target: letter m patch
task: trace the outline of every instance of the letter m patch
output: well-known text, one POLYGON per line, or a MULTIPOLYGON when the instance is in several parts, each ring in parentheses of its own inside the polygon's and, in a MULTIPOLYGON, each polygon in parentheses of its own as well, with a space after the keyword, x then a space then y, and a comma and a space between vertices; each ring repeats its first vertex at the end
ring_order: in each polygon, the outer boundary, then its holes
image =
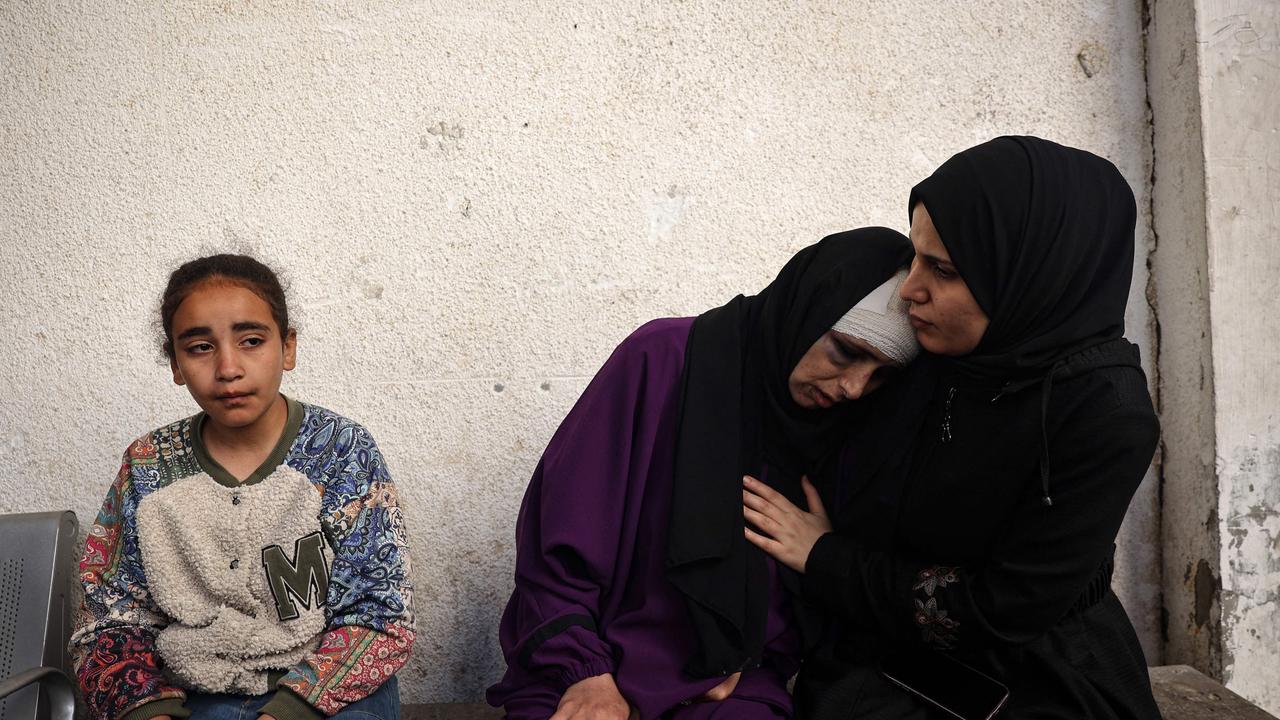
POLYGON ((262 562, 280 620, 291 620, 300 617, 299 605, 308 610, 323 605, 327 594, 329 571, 324 552, 324 540, 320 532, 314 532, 295 541, 293 560, 288 559, 280 545, 270 545, 262 549, 262 562))

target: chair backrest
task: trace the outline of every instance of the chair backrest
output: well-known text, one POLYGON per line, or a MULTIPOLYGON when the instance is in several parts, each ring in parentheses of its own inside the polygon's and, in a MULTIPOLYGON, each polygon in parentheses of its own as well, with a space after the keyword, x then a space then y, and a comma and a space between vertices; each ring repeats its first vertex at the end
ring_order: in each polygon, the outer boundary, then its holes
MULTIPOLYGON (((58 667, 70 673, 70 660, 67 648, 71 626, 72 583, 77 574, 75 568, 79 524, 73 512, 64 512, 0 515, 0 679, 40 666, 58 667)), ((49 702, 33 684, 0 701, 0 720, 43 720, 49 716, 49 702)))

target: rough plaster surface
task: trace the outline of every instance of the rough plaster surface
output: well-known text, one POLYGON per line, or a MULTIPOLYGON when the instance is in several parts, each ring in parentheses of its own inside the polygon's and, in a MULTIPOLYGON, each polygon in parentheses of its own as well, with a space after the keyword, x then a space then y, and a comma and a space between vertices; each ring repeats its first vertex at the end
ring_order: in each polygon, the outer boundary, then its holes
POLYGON ((1214 465, 1215 447, 1212 342, 1208 303, 1209 283, 1203 146, 1200 107, 1199 62, 1194 3, 1152 2, 1147 27, 1148 89, 1152 111, 1154 161, 1152 194, 1157 245, 1150 257, 1151 282, 1149 293, 1158 303, 1158 393, 1162 427, 1161 538, 1165 619, 1165 662, 1190 664, 1214 676, 1221 678, 1221 627, 1217 585, 1219 537, 1216 528, 1218 485, 1214 465))
POLYGON ((1280 271, 1280 250, 1274 241, 1280 234, 1280 54, 1280 4, 1264 1, 1200 0, 1198 16, 1209 247, 1210 313, 1212 324, 1217 450, 1215 465, 1219 480, 1218 529, 1220 533, 1220 558, 1224 680, 1228 686, 1275 713, 1280 713, 1280 409, 1280 377, 1275 360, 1280 356, 1280 299, 1273 290, 1280 271))
MULTIPOLYGON (((287 272, 301 324, 298 366, 285 390, 363 421, 379 439, 401 488, 412 526, 420 636, 415 658, 403 675, 406 700, 474 700, 501 672, 494 631, 511 580, 513 523, 524 485, 551 431, 614 345, 646 318, 693 313, 763 285, 793 251, 832 231, 873 222, 905 229, 907 189, 953 152, 998 134, 1031 132, 1089 148, 1116 161, 1147 208, 1150 151, 1137 3, 893 2, 486 3, 482 6, 388 0, 349 4, 214 2, 0 3, 0 306, 0 334, 8 345, 0 372, 0 511, 70 508, 90 523, 128 440, 194 409, 158 361, 150 325, 167 271, 198 253, 231 248, 252 251, 287 272)), ((1153 658, 1158 644, 1159 573, 1154 483, 1146 483, 1135 501, 1122 539, 1117 586, 1153 658)), ((1145 251, 1151 242, 1148 215, 1142 224, 1128 334, 1150 349, 1145 251)))
POLYGON ((1190 662, 1272 712, 1280 712, 1280 469, 1280 380, 1274 369, 1280 347, 1280 302, 1272 292, 1280 258, 1273 241, 1280 229, 1277 216, 1280 182, 1280 9, 1274 2, 1200 0, 1194 3, 1151 2, 1148 32, 1148 78, 1154 118, 1154 198, 1157 247, 1151 258, 1154 295, 1158 300, 1159 390, 1164 422, 1162 516, 1167 662, 1190 662))

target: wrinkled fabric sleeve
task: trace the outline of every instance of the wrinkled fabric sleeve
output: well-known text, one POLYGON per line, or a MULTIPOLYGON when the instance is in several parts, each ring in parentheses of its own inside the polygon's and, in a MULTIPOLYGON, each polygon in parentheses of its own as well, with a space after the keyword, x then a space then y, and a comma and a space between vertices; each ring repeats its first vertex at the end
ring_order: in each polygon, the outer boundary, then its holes
POLYGON ((185 692, 168 681, 161 670, 155 645, 157 633, 170 622, 150 596, 142 564, 136 528, 136 510, 140 498, 134 483, 135 461, 138 473, 147 473, 155 450, 141 439, 127 450, 118 473, 88 534, 79 572, 85 599, 78 611, 70 646, 75 675, 90 716, 95 720, 145 720, 160 714, 186 718, 190 713, 182 707, 185 692))
POLYGON ((508 701, 523 688, 536 684, 558 695, 579 680, 616 671, 613 648, 598 632, 602 609, 617 578, 625 578, 635 540, 624 529, 637 525, 633 516, 643 508, 632 495, 639 477, 647 473, 655 416, 667 412, 674 378, 650 379, 650 372, 679 372, 679 368, 656 362, 651 366, 646 354, 624 342, 601 368, 554 434, 527 488, 517 522, 515 588, 501 620, 499 638, 508 666, 505 677, 487 693, 490 704, 511 706, 508 701))
POLYGON ((365 428, 352 423, 336 429, 330 440, 345 450, 339 453, 336 470, 325 490, 322 524, 334 552, 325 609, 327 628, 317 649, 287 673, 277 684, 278 692, 260 712, 285 720, 332 715, 371 694, 408 661, 415 637, 411 569, 406 530, 395 485, 374 441, 365 428))
POLYGON ((1070 423, 1051 441, 1053 505, 1044 506, 1038 484, 1028 481, 1028 492, 1010 517, 1008 530, 981 568, 958 567, 868 549, 852 538, 836 532, 823 536, 809 554, 803 584, 805 596, 851 622, 896 640, 920 642, 941 649, 1024 643, 1041 636, 1068 613, 1110 553, 1129 504, 1150 463, 1158 437, 1158 425, 1151 415, 1123 407, 1095 420, 1070 423))

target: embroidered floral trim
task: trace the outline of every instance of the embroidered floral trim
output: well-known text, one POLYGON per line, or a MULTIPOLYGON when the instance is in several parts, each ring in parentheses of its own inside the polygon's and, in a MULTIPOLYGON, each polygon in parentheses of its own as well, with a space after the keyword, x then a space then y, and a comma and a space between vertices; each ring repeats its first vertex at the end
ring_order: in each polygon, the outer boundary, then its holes
POLYGON ((934 597, 936 590, 959 582, 958 567, 934 566, 920 570, 912 589, 923 595, 914 599, 914 621, 920 629, 924 641, 943 649, 951 649, 954 645, 956 633, 960 622, 948 616, 948 611, 938 607, 938 599, 934 597))
POLYGON ((913 586, 913 590, 919 590, 923 589, 926 595, 932 597, 937 587, 944 587, 959 582, 957 572, 958 568, 941 566, 934 566, 920 570, 917 577, 917 583, 913 586))

